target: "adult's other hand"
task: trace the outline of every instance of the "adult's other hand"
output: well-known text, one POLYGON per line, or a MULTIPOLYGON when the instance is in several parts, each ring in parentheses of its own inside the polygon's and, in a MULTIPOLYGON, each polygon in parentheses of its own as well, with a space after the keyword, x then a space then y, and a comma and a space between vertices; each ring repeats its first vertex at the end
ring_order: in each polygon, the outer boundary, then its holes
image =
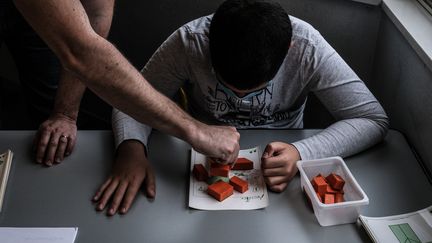
POLYGON ((50 166, 55 163, 59 163, 63 161, 65 157, 71 154, 75 146, 77 135, 77 131, 76 120, 62 114, 57 113, 52 115, 40 125, 39 129, 34 139, 33 145, 36 152, 36 162, 50 166))

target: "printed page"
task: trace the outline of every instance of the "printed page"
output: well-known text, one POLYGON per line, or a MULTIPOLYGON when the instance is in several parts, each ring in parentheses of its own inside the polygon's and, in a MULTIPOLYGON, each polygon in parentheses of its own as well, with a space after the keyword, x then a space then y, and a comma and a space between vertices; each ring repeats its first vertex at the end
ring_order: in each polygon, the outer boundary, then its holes
POLYGON ((27 228, 5 227, 0 227, 0 238, 2 243, 33 243, 37 242, 52 243, 73 243, 75 240, 77 234, 78 228, 27 228))
POLYGON ((375 242, 407 242, 411 243, 418 242, 432 242, 432 227, 430 224, 432 216, 431 207, 413 213, 384 217, 370 217, 360 216, 361 222, 375 242))
POLYGON ((206 182, 201 182, 196 180, 192 173, 192 171, 194 164, 202 164, 206 167, 206 157, 192 149, 191 154, 190 179, 189 202, 189 207, 204 210, 250 210, 264 208, 268 206, 269 202, 267 190, 261 171, 261 155, 259 147, 249 149, 241 150, 238 157, 246 158, 254 162, 254 170, 231 170, 229 176, 229 177, 236 176, 248 181, 248 191, 241 193, 234 190, 234 194, 227 198, 221 202, 208 195, 206 191, 208 186, 206 182))

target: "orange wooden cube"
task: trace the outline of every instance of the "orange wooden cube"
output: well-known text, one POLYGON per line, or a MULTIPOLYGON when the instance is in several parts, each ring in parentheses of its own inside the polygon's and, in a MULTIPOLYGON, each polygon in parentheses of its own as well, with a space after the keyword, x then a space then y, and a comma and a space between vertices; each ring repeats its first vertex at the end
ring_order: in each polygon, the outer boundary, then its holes
POLYGON ((339 193, 341 192, 338 190, 333 189, 330 185, 327 185, 326 189, 326 193, 334 194, 339 193))
POLYGON ((231 165, 225 165, 218 163, 210 163, 210 176, 218 176, 227 177, 229 176, 230 166, 231 165))
POLYGON ((253 162, 251 160, 244 158, 238 158, 235 163, 233 167, 230 169, 235 170, 249 170, 253 169, 253 162))
POLYGON ((230 180, 230 184, 234 187, 235 190, 240 192, 243 193, 247 191, 248 189, 248 182, 236 176, 232 176, 230 180))
POLYGON ((333 188, 337 190, 341 190, 343 187, 345 183, 345 182, 342 178, 342 177, 337 174, 333 173, 332 173, 326 177, 327 180, 331 186, 333 188))
POLYGON ((192 171, 195 178, 199 181, 206 181, 208 179, 208 175, 207 171, 203 165, 201 164, 195 164, 192 171))
POLYGON ((345 201, 342 193, 339 193, 335 194, 335 203, 344 202, 345 201))
POLYGON ((233 186, 227 183, 222 181, 218 181, 218 182, 208 186, 207 191, 208 194, 213 197, 219 201, 222 201, 233 194, 233 186))
POLYGON ((335 196, 334 194, 330 194, 328 193, 324 195, 324 203, 327 204, 333 204, 335 201, 335 196))
POLYGON ((311 183, 313 186, 315 191, 321 195, 323 197, 326 192, 328 183, 324 180, 326 179, 320 174, 319 174, 312 179, 311 183))

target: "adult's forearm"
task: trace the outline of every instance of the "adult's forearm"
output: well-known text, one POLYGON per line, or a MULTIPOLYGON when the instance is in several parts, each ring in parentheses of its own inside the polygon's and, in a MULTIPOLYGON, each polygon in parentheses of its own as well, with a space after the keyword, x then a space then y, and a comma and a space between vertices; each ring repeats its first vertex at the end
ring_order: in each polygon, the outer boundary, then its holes
POLYGON ((112 44, 100 38, 94 48, 83 51, 78 59, 82 62, 78 65, 70 66, 71 70, 81 76, 81 80, 87 80, 86 85, 106 101, 115 107, 136 119, 153 127, 181 138, 186 139, 188 127, 194 125, 193 120, 173 102, 161 94, 150 85, 144 78, 120 53, 112 44))
POLYGON ((138 71, 128 62, 114 46, 94 31, 91 26, 83 5, 77 0, 15 0, 15 4, 29 23, 57 55, 66 69, 72 73, 97 94, 107 102, 138 120, 162 131, 178 137, 189 142, 196 136, 195 132, 200 130, 195 128, 202 125, 193 120, 170 100, 151 87, 138 71))
POLYGON ((86 87, 76 76, 72 74, 68 71, 64 69, 62 69, 61 79, 57 90, 54 107, 52 114, 61 114, 71 119, 76 121, 78 116, 81 99, 85 91, 86 87))
MULTIPOLYGON (((76 120, 78 116, 79 108, 82 97, 85 91, 86 87, 77 77, 77 76, 66 70, 62 69, 61 77, 58 90, 57 91, 53 113, 56 114, 62 114, 74 120, 76 120)), ((107 38, 110 28, 112 20, 113 12, 114 0, 92 0, 88 1, 82 1, 84 9, 88 15, 90 23, 94 31, 103 38, 107 38)))

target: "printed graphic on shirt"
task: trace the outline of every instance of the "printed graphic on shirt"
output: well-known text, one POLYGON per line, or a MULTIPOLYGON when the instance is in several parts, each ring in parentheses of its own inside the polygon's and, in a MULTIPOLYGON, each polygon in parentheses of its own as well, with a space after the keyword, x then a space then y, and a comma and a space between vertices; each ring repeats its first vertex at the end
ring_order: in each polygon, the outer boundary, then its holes
POLYGON ((264 88, 246 95, 245 97, 239 97, 221 83, 217 82, 214 88, 208 86, 208 92, 205 98, 207 109, 212 112, 215 118, 219 121, 226 124, 230 124, 237 127, 255 127, 276 124, 289 124, 293 119, 297 118, 302 110, 302 107, 287 111, 280 111, 280 103, 273 103, 273 95, 276 87, 272 81, 264 88))

